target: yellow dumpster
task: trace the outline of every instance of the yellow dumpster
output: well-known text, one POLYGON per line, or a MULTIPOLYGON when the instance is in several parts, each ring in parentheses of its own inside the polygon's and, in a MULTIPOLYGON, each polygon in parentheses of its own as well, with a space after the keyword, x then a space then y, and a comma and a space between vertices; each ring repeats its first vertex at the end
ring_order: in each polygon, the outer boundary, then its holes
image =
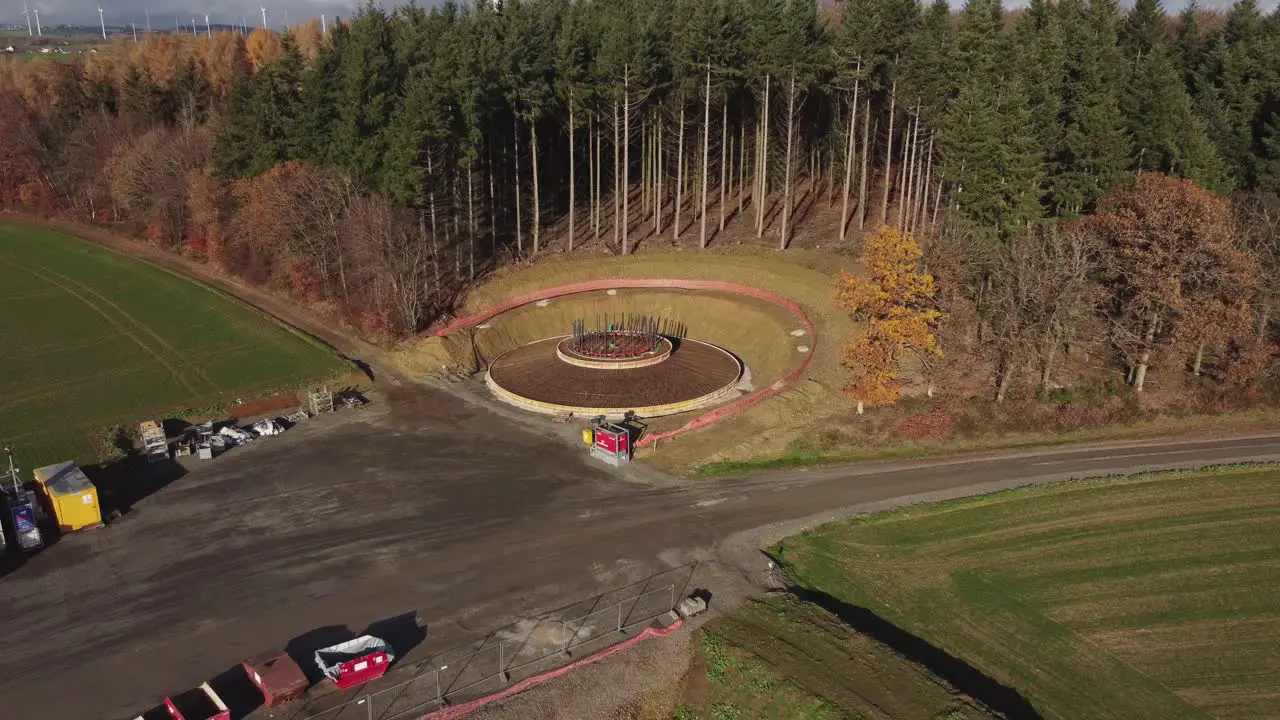
POLYGON ((586 428, 582 430, 582 438, 584 445, 591 446, 594 442, 594 434, 592 428, 586 428))
POLYGON ((96 488, 74 462, 64 462, 34 470, 34 476, 40 491, 56 518, 60 531, 69 532, 102 525, 101 514, 96 488))

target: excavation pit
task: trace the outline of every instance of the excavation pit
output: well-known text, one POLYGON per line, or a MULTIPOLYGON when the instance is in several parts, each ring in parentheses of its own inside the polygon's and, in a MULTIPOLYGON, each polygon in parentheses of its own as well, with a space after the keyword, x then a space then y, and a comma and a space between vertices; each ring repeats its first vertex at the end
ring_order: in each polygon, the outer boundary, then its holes
POLYGON ((743 364, 731 353, 712 344, 691 339, 662 336, 638 338, 615 333, 613 337, 584 338, 578 333, 524 344, 501 355, 491 363, 485 380, 495 395, 516 406, 546 414, 604 415, 615 418, 632 412, 644 418, 680 413, 714 404, 736 395, 743 364))

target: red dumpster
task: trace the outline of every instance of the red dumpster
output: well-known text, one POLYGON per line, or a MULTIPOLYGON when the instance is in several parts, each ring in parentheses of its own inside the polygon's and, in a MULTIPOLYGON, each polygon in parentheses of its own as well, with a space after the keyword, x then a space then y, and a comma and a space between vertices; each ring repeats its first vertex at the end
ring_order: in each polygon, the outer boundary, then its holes
POLYGON ((315 652, 315 660, 322 672, 340 688, 344 689, 359 685, 382 676, 394 659, 394 654, 390 645, 381 639, 370 635, 365 635, 315 652))
POLYGON ((164 702, 165 708, 174 720, 230 720, 231 714, 224 702, 206 682, 197 688, 173 697, 165 697, 164 702))
POLYGON ((273 706, 298 697, 308 688, 309 683, 301 669, 289 655, 281 651, 270 651, 246 660, 242 664, 247 676, 262 693, 266 705, 273 706))

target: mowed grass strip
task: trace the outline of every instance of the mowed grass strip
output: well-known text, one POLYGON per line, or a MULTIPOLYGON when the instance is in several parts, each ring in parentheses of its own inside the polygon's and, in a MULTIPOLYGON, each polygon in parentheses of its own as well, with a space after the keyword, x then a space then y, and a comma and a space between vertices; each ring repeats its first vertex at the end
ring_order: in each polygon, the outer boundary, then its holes
POLYGON ((161 269, 54 231, 0 224, 0 441, 14 445, 24 468, 72 458, 87 463, 98 459, 101 432, 115 424, 128 425, 186 409, 216 407, 251 397, 340 376, 351 368, 322 345, 279 326, 250 307, 161 269))
POLYGON ((1280 717, 1280 521, 1280 469, 1230 468, 1207 471, 1160 474, 1020 490, 946 503, 917 506, 825 526, 784 541, 777 550, 802 585, 872 611, 1017 690, 1047 718, 1115 718, 1280 717))

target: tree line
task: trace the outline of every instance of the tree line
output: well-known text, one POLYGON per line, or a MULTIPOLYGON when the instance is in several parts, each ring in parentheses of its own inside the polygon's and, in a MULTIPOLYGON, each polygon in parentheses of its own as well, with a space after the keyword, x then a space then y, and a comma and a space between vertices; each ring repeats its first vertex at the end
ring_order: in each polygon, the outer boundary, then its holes
POLYGON ((0 155, 0 203, 29 210, 130 224, 152 240, 216 263, 227 271, 337 309, 364 330, 389 336, 413 332, 438 317, 469 282, 498 264, 584 247, 626 255, 642 244, 709 247, 748 239, 785 249, 795 243, 851 242, 883 224, 920 238, 966 236, 964 286, 985 318, 995 289, 1010 287, 1009 252, 1042 252, 1055 226, 1095 212, 1103 198, 1143 169, 1186 178, 1227 197, 1264 198, 1280 190, 1280 12, 1267 16, 1250 0, 1214 15, 1192 5, 1175 18, 1149 0, 1124 13, 1114 0, 1038 0, 1012 13, 995 0, 971 0, 957 13, 943 0, 846 0, 833 8, 796 0, 509 1, 500 4, 366 7, 323 34, 314 22, 282 32, 218 33, 210 37, 147 36, 136 44, 124 41, 65 63, 5 61, 0 70, 0 155))

